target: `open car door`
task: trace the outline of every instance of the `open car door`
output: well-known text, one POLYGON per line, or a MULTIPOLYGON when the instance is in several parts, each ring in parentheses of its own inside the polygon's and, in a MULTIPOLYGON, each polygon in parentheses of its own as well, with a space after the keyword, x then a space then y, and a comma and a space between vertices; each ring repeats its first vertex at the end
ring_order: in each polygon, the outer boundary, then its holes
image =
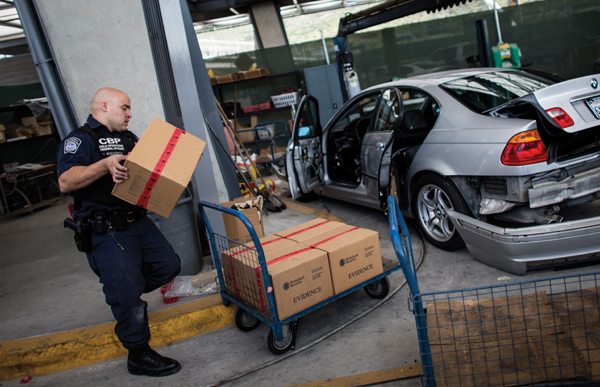
POLYGON ((286 165, 288 173, 288 181, 293 199, 295 199, 314 190, 323 180, 323 154, 321 145, 322 141, 321 137, 322 133, 318 108, 318 101, 310 95, 306 95, 302 99, 298 107, 294 120, 292 132, 292 137, 286 155, 286 165))
POLYGON ((394 87, 383 91, 379 100, 373 120, 362 140, 361 151, 361 171, 366 189, 367 195, 376 200, 379 198, 379 193, 382 188, 386 188, 389 184, 392 143, 394 135, 394 131, 402 118, 403 108, 402 99, 398 91, 394 87))

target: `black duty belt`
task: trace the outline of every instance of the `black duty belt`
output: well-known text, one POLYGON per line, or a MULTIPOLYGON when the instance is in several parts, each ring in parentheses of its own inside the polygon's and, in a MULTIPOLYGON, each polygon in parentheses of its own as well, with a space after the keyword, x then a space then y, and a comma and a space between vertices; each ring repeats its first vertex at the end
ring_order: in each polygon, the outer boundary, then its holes
POLYGON ((126 229, 129 224, 133 223, 146 215, 146 210, 134 210, 130 211, 122 210, 106 210, 102 209, 100 210, 95 210, 92 214, 90 221, 92 229, 95 233, 100 234, 105 233, 111 229, 118 231, 126 229))

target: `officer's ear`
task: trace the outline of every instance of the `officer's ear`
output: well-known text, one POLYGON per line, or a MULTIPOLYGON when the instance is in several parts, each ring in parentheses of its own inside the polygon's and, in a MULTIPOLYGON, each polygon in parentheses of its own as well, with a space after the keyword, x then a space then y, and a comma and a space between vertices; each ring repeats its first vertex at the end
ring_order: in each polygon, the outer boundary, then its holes
POLYGON ((108 111, 109 105, 108 101, 101 101, 100 104, 100 108, 103 112, 107 112, 108 111))

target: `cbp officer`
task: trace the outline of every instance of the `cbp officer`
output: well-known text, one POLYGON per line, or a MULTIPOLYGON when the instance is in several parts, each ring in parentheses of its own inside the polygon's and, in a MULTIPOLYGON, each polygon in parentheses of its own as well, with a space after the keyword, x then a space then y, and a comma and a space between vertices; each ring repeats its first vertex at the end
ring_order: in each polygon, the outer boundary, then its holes
POLYGON ((127 169, 122 164, 137 141, 137 137, 127 129, 132 116, 130 100, 127 94, 115 88, 103 87, 96 91, 91 104, 91 113, 83 126, 70 133, 62 142, 58 152, 57 173, 61 192, 73 194, 74 201, 74 222, 86 222, 91 230, 91 238, 86 249, 89 264, 102 283, 106 303, 110 306, 116 322, 115 331, 122 344, 128 351, 127 367, 129 372, 136 375, 165 376, 178 372, 181 367, 177 361, 160 355, 149 347, 150 334, 147 315, 147 303, 139 297, 169 282, 180 272, 180 259, 163 235, 146 215, 145 210, 111 195, 114 184, 120 184, 128 178, 127 169))

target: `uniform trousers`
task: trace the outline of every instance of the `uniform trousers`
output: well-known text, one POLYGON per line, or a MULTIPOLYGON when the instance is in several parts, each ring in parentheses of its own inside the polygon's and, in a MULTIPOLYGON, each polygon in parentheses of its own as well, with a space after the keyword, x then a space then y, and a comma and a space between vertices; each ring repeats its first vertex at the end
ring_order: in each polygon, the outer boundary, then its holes
POLYGON ((92 250, 87 254, 89 265, 99 278, 102 284, 106 303, 110 306, 116 322, 115 332, 125 348, 129 350, 145 346, 150 338, 147 313, 147 303, 141 299, 141 295, 152 291, 171 281, 180 271, 180 259, 164 236, 147 216, 143 216, 130 224, 123 230, 115 231, 111 229, 103 234, 92 234, 92 250))

